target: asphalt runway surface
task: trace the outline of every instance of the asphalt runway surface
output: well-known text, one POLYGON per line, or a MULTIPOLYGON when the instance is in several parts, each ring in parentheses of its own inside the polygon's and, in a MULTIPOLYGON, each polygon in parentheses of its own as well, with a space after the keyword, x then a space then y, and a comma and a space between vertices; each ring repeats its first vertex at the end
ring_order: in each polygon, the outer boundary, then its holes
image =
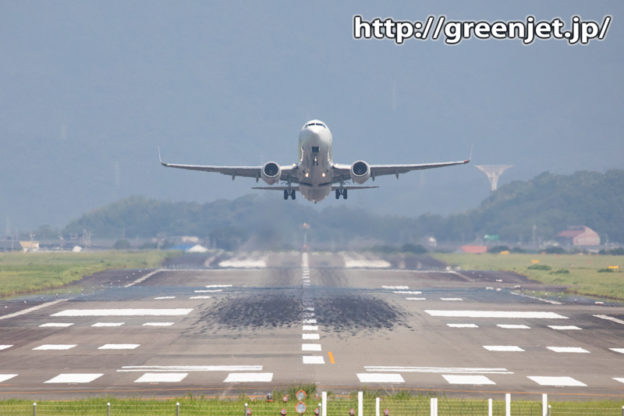
POLYGON ((624 305, 583 302, 561 302, 522 295, 521 288, 541 286, 511 272, 447 271, 441 263, 425 256, 373 258, 351 253, 291 253, 259 254, 230 263, 241 268, 203 268, 206 263, 196 257, 183 257, 184 264, 168 264, 171 269, 104 272, 83 280, 80 294, 23 301, 0 301, 0 398, 56 399, 93 396, 174 396, 188 393, 227 397, 241 392, 259 394, 298 383, 316 383, 319 391, 347 392, 359 389, 390 391, 407 390, 444 395, 493 397, 506 392, 536 400, 541 393, 564 399, 624 398, 624 305))

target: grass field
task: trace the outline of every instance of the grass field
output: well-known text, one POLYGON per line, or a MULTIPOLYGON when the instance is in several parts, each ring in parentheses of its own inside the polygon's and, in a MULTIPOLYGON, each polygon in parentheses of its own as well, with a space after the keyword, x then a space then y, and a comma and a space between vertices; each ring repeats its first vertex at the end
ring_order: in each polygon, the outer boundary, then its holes
POLYGON ((55 289, 77 280, 84 276, 108 269, 118 269, 151 268, 158 267, 165 258, 172 255, 172 252, 155 251, 137 252, 107 251, 105 252, 87 252, 77 253, 61 252, 39 253, 23 253, 19 252, 7 253, 0 253, 0 297, 9 297, 17 295, 33 293, 55 289))
MULTIPOLYGON (((281 402, 281 393, 274 393, 275 401, 270 403, 265 401, 263 397, 243 397, 233 400, 224 400, 188 397, 162 400, 101 398, 70 401, 43 401, 37 403, 36 412, 37 416, 104 416, 109 411, 111 416, 137 416, 176 415, 179 410, 179 416, 245 416, 245 402, 252 415, 261 416, 279 416, 282 409, 286 409, 288 415, 296 415, 294 394, 288 403, 281 402), (109 402, 111 409, 106 409, 109 402)), ((552 415, 621 416, 624 400, 616 401, 557 402, 551 402, 552 415)), ((413 396, 406 393, 400 393, 396 395, 381 395, 380 410, 388 409, 391 416, 429 415, 430 396, 413 396)), ((460 399, 438 398, 438 411, 439 416, 464 415, 487 415, 488 403, 486 399, 460 399)), ((327 416, 348 416, 350 409, 354 409, 357 415, 357 397, 355 393, 347 397, 329 396, 327 407, 327 416)), ((25 400, 0 400, 0 414, 4 416, 29 416, 33 414, 33 402, 25 400)), ((513 415, 527 415, 541 416, 541 402, 537 401, 512 400, 511 409, 513 415)), ((364 415, 369 416, 375 415, 375 393, 366 393, 364 397, 364 415)), ((312 395, 305 402, 307 409, 306 414, 313 415, 321 399, 312 395)), ((493 415, 505 415, 505 405, 503 400, 493 400, 493 415)))
POLYGON ((498 270, 513 271, 545 284, 563 286, 568 286, 567 293, 624 300, 624 256, 581 255, 531 254, 465 254, 434 254, 434 257, 451 265, 456 265, 468 270, 498 270), (620 266, 620 271, 606 272, 599 272, 615 265, 620 266))

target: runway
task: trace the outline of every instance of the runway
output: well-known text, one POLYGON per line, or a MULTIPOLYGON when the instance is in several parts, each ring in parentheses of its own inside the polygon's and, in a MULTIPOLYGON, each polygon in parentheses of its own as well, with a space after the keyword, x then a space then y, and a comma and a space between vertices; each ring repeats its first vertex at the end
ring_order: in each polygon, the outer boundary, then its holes
POLYGON ((544 392, 563 399, 624 397, 624 305, 598 305, 587 302, 565 303, 521 295, 520 288, 540 286, 515 273, 464 271, 449 271, 429 257, 375 258, 352 253, 262 253, 231 260, 232 269, 162 269, 157 271, 109 272, 85 280, 91 284, 84 293, 63 298, 52 297, 20 307, 17 302, 0 302, 0 379, 0 398, 44 399, 110 395, 121 396, 173 396, 187 393, 226 396, 242 392, 260 394, 297 383, 316 383, 318 390, 345 392, 361 389, 394 391, 405 390, 438 394, 482 397, 508 393, 533 397, 544 392))

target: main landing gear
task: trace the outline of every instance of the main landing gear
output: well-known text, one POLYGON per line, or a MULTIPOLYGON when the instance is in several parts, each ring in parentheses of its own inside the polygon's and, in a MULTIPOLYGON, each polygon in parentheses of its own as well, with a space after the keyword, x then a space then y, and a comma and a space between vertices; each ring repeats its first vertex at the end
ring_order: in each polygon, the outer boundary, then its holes
POLYGON ((337 188, 335 191, 335 197, 336 199, 340 199, 340 195, 342 195, 345 200, 348 198, 347 189, 343 188, 337 188))
POLYGON ((285 189, 283 194, 284 200, 288 200, 289 196, 293 200, 297 199, 296 198, 296 193, 294 189, 290 190, 290 191, 285 189))

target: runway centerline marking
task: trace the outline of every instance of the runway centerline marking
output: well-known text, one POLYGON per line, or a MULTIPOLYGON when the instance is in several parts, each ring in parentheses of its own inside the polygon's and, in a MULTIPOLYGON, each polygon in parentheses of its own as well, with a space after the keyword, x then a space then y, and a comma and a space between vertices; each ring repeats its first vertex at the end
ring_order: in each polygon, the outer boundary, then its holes
POLYGON ((160 297, 155 297, 154 300, 169 300, 177 298, 174 296, 158 296, 160 297))
POLYGON ((402 374, 385 374, 357 373, 356 375, 361 383, 404 383, 405 381, 401 375, 402 374))
POLYGON ((221 289, 197 289, 199 290, 194 290, 194 293, 218 293, 224 291, 221 289))
POLYGON ((90 326, 98 328, 99 327, 119 327, 124 325, 126 323, 122 322, 97 322, 90 326))
POLYGON ((473 323, 447 323, 447 326, 453 328, 478 328, 478 325, 473 323))
POLYGON ((403 366, 364 366, 365 370, 369 372, 402 372, 411 373, 450 374, 501 374, 508 375, 515 373, 505 368, 473 368, 451 367, 425 367, 403 366))
POLYGON ((134 381, 136 383, 157 383, 161 382, 170 383, 175 383, 180 382, 187 377, 188 373, 146 373, 134 381))
POLYGON ((73 323, 62 323, 58 322, 60 323, 46 323, 39 325, 39 327, 44 328, 52 327, 61 328, 66 328, 71 326, 75 324, 73 323))
POLYGON ((585 387, 587 385, 571 377, 562 377, 540 376, 527 376, 529 379, 542 386, 565 387, 585 387))
POLYGON ((301 349, 303 351, 316 351, 314 352, 322 351, 322 347, 321 344, 302 344, 301 349))
POLYGON ((224 383, 232 383, 255 382, 271 382, 273 378, 273 373, 231 373, 225 378, 224 383))
POLYGON ((76 347, 76 344, 46 344, 36 347, 32 349, 36 351, 59 350, 68 350, 76 347))
POLYGON ((548 327, 554 330, 564 331, 567 330, 581 330, 583 329, 579 327, 574 325, 566 325, 568 326, 562 325, 548 325, 548 327))
POLYGON ((303 325, 302 327, 302 331, 318 331, 319 329, 318 325, 303 325))
POLYGON ((393 291, 394 294, 398 294, 415 295, 421 295, 422 293, 422 291, 415 291, 403 290, 401 291, 393 291))
POLYGON ((50 315, 54 317, 83 317, 122 316, 126 317, 131 316, 184 316, 189 314, 194 309, 190 308, 174 308, 170 309, 69 309, 50 315))
POLYGON ((424 297, 406 297, 405 299, 409 301, 423 301, 427 299, 424 297))
POLYGON ((143 366, 124 366, 116 372, 153 372, 151 373, 160 372, 226 372, 249 371, 263 371, 263 365, 174 365, 170 366, 156 365, 147 365, 143 366))
POLYGON ((211 299, 211 296, 203 296, 199 295, 201 296, 193 296, 189 297, 190 300, 209 299, 211 299))
POLYGON ((142 326, 147 327, 166 327, 173 326, 174 324, 174 322, 145 322, 147 323, 143 323, 142 326))
POLYGON ((303 319, 303 324, 317 324, 317 320, 315 319, 303 319))
POLYGON ((529 329, 531 328, 527 325, 521 324, 497 324, 497 327, 504 329, 529 329))
POLYGON ((439 317, 453 317, 457 318, 461 317, 468 318, 493 318, 516 319, 568 319, 568 318, 555 312, 527 311, 499 311, 477 310, 425 310, 430 316, 439 317))
POLYGON ((554 352, 559 353, 589 353, 589 351, 583 348, 579 347, 571 347, 551 346, 547 346, 546 348, 554 352))
POLYGON ((19 374, 0 374, 0 383, 7 381, 17 376, 19 374))
POLYGON ((103 376, 103 374, 99 373, 62 373, 44 382, 45 383, 89 383, 103 376))
POLYGON ((139 344, 106 344, 99 347, 98 350, 132 350, 137 348, 141 345, 139 344))
POLYGON ((302 335, 302 339, 305 340, 319 340, 320 338, 320 334, 316 333, 303 333, 302 335))
POLYGON ((445 374, 441 376, 450 384, 459 385, 492 385, 497 384, 487 377, 482 375, 447 375, 445 374))
POLYGON ((498 352, 523 352, 526 351, 518 346, 500 345, 484 345, 483 348, 489 351, 498 352))
POLYGON ((324 357, 322 356, 307 356, 303 355, 302 360, 303 364, 325 364, 324 357))
POLYGON ((463 301, 463 298, 455 297, 441 297, 440 300, 445 301, 458 302, 463 301))

